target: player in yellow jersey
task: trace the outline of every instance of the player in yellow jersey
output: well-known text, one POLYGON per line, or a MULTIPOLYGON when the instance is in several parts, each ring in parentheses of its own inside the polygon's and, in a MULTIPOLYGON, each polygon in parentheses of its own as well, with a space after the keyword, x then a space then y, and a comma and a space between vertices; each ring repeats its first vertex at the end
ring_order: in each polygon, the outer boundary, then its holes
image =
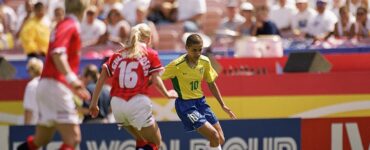
POLYGON ((210 60, 205 56, 201 55, 203 44, 202 38, 197 34, 191 34, 186 41, 186 47, 187 53, 174 60, 165 67, 165 71, 162 76, 162 80, 170 79, 172 80, 173 86, 178 94, 175 104, 176 111, 187 131, 198 131, 199 133, 210 141, 210 150, 221 150, 221 145, 225 141, 222 129, 216 117, 210 108, 206 103, 204 95, 201 86, 201 81, 204 79, 208 84, 209 89, 216 98, 224 111, 233 119, 236 118, 233 112, 227 107, 222 98, 215 81, 218 75, 211 65, 210 60))

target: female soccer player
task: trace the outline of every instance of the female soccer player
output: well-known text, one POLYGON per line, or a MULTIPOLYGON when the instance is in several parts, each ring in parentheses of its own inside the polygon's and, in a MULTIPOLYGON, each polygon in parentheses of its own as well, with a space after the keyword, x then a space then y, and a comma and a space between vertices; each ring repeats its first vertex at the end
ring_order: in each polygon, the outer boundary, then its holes
POLYGON ((21 150, 35 150, 47 144, 53 138, 55 131, 59 131, 63 141, 60 150, 72 150, 81 142, 81 137, 78 114, 75 108, 75 104, 73 100, 73 92, 85 100, 91 98, 88 92, 76 75, 79 66, 80 58, 79 52, 81 47, 81 43, 79 31, 80 29, 78 21, 82 19, 84 11, 89 3, 89 0, 65 0, 65 10, 68 16, 58 23, 51 35, 48 52, 46 57, 45 64, 36 92, 36 98, 38 102, 39 110, 39 119, 36 128, 35 137, 30 136, 27 140, 16 149, 21 150))
POLYGON ((174 88, 178 94, 178 97, 175 102, 176 111, 187 131, 197 130, 199 133, 210 141, 210 150, 221 150, 221 146, 224 142, 224 135, 220 125, 216 117, 207 104, 201 88, 201 82, 204 78, 207 81, 209 89, 216 98, 224 111, 233 119, 236 118, 234 114, 226 105, 223 101, 215 81, 217 74, 210 64, 210 60, 205 56, 201 55, 203 44, 202 38, 197 34, 191 34, 186 41, 186 47, 187 53, 174 60, 165 67, 165 71, 162 77, 163 80, 171 78, 174 88))
POLYGON ((103 69, 97 83, 96 88, 93 94, 90 110, 92 117, 96 117, 99 111, 97 104, 99 95, 102 87, 107 77, 111 77, 113 80, 111 92, 112 99, 111 102, 111 107, 116 121, 122 125, 135 139, 137 143, 137 149, 141 148, 145 150, 158 150, 161 140, 161 134, 157 124, 154 119, 152 113, 152 105, 150 99, 147 95, 147 90, 150 78, 162 94, 169 98, 177 98, 177 92, 168 92, 161 79, 159 73, 163 70, 157 52, 148 47, 151 40, 151 29, 145 24, 138 24, 131 29, 129 41, 125 48, 111 56, 107 62, 103 65, 103 69))

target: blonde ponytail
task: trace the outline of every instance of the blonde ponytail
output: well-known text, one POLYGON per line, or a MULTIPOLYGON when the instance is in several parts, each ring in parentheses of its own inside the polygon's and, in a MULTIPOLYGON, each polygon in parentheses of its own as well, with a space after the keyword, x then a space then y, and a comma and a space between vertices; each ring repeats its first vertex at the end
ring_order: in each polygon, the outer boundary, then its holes
POLYGON ((149 39, 151 35, 151 31, 148 25, 142 23, 135 26, 131 29, 130 37, 128 43, 127 43, 125 48, 129 49, 128 50, 128 54, 127 52, 126 57, 131 58, 138 58, 146 54, 144 47, 140 44, 146 42, 144 41, 149 39))

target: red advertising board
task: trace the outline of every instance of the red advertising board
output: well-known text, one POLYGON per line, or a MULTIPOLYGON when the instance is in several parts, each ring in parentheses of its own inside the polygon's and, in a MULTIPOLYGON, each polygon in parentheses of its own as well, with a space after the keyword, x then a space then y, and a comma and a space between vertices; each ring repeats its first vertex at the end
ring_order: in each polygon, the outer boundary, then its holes
POLYGON ((358 118, 334 118, 312 119, 302 119, 301 130, 301 138, 302 142, 301 145, 302 150, 366 150, 370 149, 370 117, 362 117, 358 118))

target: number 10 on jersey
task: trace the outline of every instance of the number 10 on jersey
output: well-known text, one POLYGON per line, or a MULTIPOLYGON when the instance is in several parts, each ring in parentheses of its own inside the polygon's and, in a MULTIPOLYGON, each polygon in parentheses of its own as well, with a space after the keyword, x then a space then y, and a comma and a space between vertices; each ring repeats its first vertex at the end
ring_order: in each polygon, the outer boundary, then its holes
POLYGON ((192 92, 193 90, 197 90, 199 86, 199 81, 192 81, 190 82, 191 88, 192 92))

